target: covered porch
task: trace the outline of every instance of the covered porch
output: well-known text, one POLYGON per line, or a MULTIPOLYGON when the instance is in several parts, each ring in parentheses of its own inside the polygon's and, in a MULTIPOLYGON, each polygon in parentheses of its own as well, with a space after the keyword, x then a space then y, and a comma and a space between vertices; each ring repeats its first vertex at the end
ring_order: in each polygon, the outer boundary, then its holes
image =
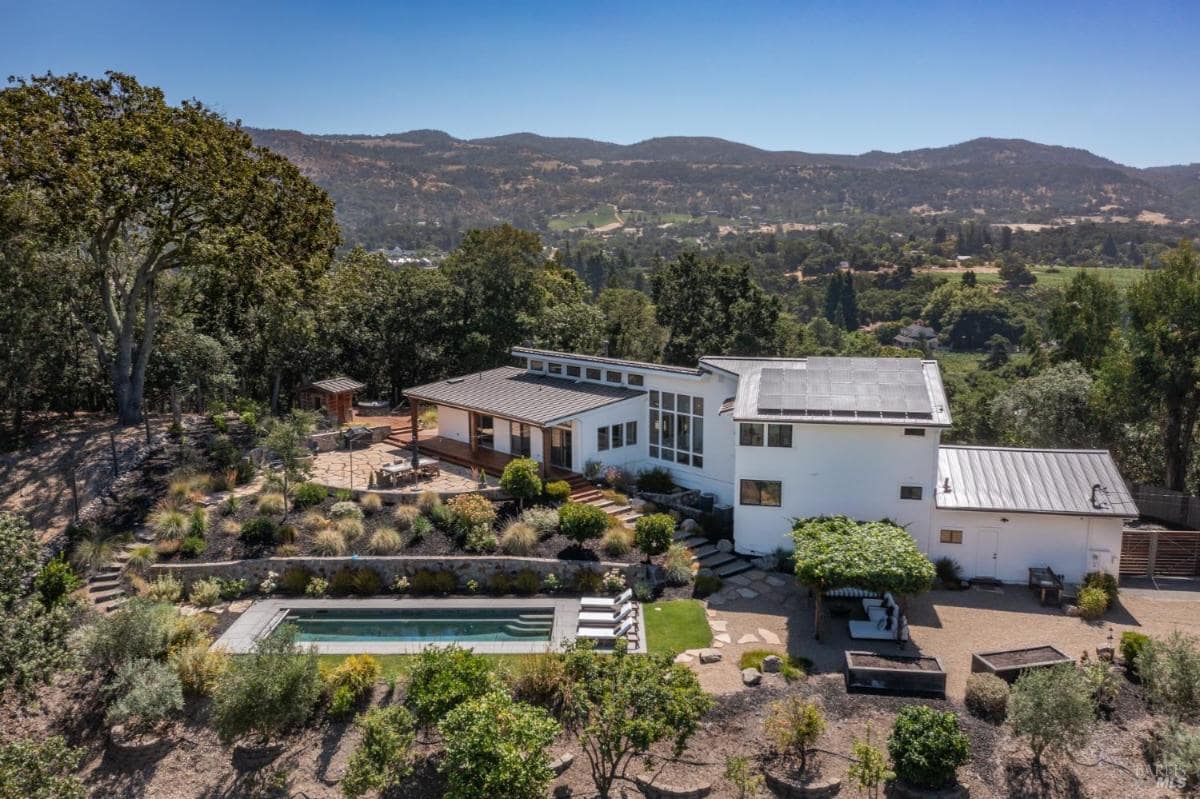
MULTIPOLYGON (((419 454, 431 457, 443 462, 469 469, 479 469, 493 477, 498 477, 509 462, 515 458, 524 456, 478 446, 473 448, 467 443, 437 434, 428 437, 422 436, 418 445, 419 454)), ((577 479, 582 480, 581 476, 571 470, 547 465, 543 462, 543 475, 550 479, 560 479, 572 482, 577 479)), ((404 445, 411 451, 411 441, 404 445)))

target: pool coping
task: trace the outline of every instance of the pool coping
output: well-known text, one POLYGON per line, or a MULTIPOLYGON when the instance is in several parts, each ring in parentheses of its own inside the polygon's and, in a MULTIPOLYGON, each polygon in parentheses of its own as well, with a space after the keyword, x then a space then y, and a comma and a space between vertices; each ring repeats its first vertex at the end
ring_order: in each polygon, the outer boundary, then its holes
MULTIPOLYGON (((220 637, 215 644, 233 654, 247 654, 253 651, 255 643, 279 623, 288 609, 434 609, 445 608, 510 609, 553 608, 554 620, 549 641, 469 641, 460 643, 478 654, 535 654, 558 650, 575 639, 580 605, 579 598, 545 598, 513 599, 480 597, 423 599, 403 598, 307 599, 264 599, 255 601, 220 637)), ((416 654, 431 646, 446 646, 452 642, 420 642, 355 641, 351 642, 314 642, 306 645, 315 648, 319 654, 356 654, 409 655, 416 654)))

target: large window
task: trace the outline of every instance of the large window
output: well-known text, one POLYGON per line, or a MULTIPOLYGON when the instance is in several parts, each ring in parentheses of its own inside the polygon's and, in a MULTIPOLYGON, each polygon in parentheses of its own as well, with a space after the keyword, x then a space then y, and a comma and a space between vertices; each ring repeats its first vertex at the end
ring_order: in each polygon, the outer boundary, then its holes
POLYGON ((495 443, 494 432, 494 419, 491 415, 474 414, 475 423, 474 434, 477 446, 489 448, 494 448, 495 443))
POLYGON ((630 421, 625 424, 625 443, 628 445, 636 445, 638 440, 637 433, 637 421, 630 421))
POLYGON ((531 453, 530 425, 522 423, 512 422, 510 428, 510 452, 514 455, 524 457, 529 457, 531 453))
POLYGON ((700 397, 650 390, 649 395, 649 426, 650 430, 649 453, 651 457, 671 462, 703 468, 703 430, 704 400, 700 397))
POLYGON ((788 448, 792 447, 792 437, 793 429, 790 424, 769 424, 767 432, 767 447, 775 447, 788 448))
POLYGON ((740 483, 740 505, 777 507, 781 505, 782 485, 780 481, 750 480, 742 479, 740 483))
POLYGON ((762 446, 764 442, 764 425, 759 423, 740 423, 739 428, 739 444, 742 446, 762 446))

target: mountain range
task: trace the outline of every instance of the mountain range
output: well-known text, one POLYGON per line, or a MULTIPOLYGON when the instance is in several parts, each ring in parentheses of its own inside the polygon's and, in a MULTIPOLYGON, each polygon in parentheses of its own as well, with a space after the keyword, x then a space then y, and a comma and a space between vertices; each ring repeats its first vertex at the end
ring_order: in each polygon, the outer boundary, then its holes
POLYGON ((1200 163, 1143 169, 1125 166, 1082 149, 1041 144, 1021 139, 980 138, 945 147, 845 155, 768 150, 711 137, 661 137, 626 145, 581 138, 559 138, 527 133, 463 140, 437 130, 419 130, 387 135, 313 135, 293 131, 249 128, 253 140, 290 158, 334 198, 347 242, 384 247, 412 235, 413 228, 457 229, 504 222, 546 232, 584 225, 593 209, 607 209, 614 223, 598 226, 607 230, 638 224, 675 225, 705 218, 732 229, 792 223, 850 222, 868 215, 928 214, 957 218, 983 218, 996 223, 1059 224, 1082 220, 1191 224, 1200 217, 1200 163))

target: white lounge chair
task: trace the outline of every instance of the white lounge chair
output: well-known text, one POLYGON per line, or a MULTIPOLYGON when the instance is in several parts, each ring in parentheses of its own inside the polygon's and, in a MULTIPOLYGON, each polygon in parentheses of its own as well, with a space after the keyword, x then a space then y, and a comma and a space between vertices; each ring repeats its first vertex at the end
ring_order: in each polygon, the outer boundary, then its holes
POLYGON ((889 605, 894 606, 898 605, 894 597, 890 592, 886 592, 882 598, 863 598, 862 603, 865 611, 869 613, 871 608, 885 606, 889 605))
POLYGON ((623 620, 633 612, 633 603, 627 602, 614 612, 607 611, 587 612, 581 612, 579 615, 579 625, 614 625, 623 620))
POLYGON ((861 621, 853 620, 848 622, 850 636, 855 639, 908 641, 907 622, 902 616, 892 622, 890 628, 886 618, 879 621, 861 621))
POLYGON ((618 627, 614 628, 608 627, 580 627, 577 631, 577 637, 598 640, 613 640, 624 637, 632 628, 633 624, 633 620, 628 618, 618 627))
POLYGON ((633 593, 631 589, 627 589, 617 597, 581 597, 580 602, 581 608, 588 608, 613 611, 620 606, 630 601, 633 597, 633 593))
POLYGON ((900 612, 899 608, 894 605, 883 605, 881 606, 874 606, 866 609, 868 618, 871 622, 878 622, 886 618, 890 615, 894 616, 898 616, 900 612))

